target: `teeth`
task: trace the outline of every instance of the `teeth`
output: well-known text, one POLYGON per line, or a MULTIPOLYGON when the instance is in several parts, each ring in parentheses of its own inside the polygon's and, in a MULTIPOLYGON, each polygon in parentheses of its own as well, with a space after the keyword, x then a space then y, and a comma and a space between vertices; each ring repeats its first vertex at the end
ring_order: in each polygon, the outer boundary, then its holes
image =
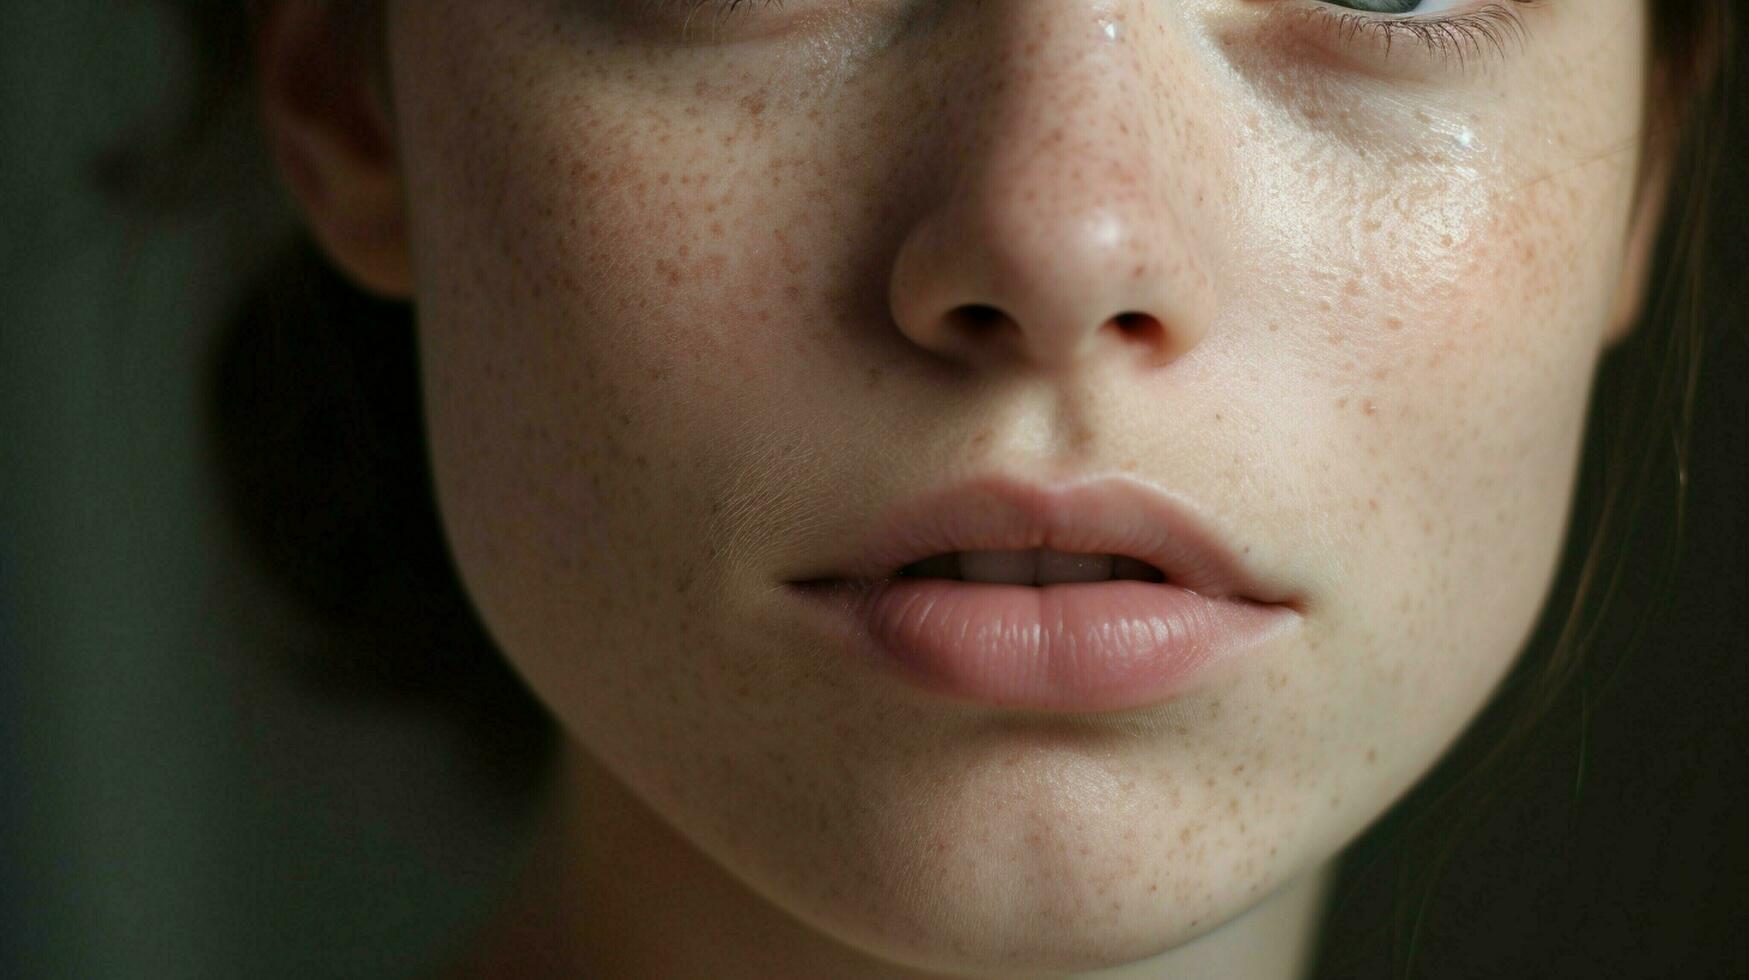
POLYGON ((1164 576, 1150 564, 1130 557, 1107 554, 1068 553, 1049 549, 968 551, 934 557, 907 567, 905 573, 924 577, 955 578, 972 582, 1019 585, 1046 585, 1062 583, 1094 582, 1119 579, 1161 582, 1164 576))
POLYGON ((1088 554, 1068 553, 1046 549, 1039 549, 1037 561, 1036 584, 1044 585, 1057 583, 1103 581, 1112 577, 1113 556, 1108 554, 1088 554))
POLYGON ((961 578, 966 581, 1002 584, 1033 585, 1038 566, 1038 550, 1021 551, 965 551, 959 553, 961 578))

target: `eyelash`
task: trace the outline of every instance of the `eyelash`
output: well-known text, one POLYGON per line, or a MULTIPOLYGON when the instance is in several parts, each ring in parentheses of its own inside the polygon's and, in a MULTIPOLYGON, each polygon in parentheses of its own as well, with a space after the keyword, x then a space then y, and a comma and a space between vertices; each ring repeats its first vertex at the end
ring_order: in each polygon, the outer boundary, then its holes
POLYGON ((715 8, 715 12, 712 16, 713 33, 724 21, 738 12, 745 10, 752 12, 770 6, 782 6, 783 0, 646 0, 659 11, 675 6, 689 6, 682 29, 683 36, 690 26, 693 16, 702 9, 715 8))
MULTIPOLYGON (((1522 44, 1526 33, 1522 9, 1542 0, 1493 0, 1479 9, 1465 13, 1428 17, 1371 15, 1350 9, 1339 9, 1324 0, 1311 0, 1311 5, 1302 8, 1305 15, 1331 24, 1346 40, 1353 41, 1367 35, 1382 45, 1387 56, 1397 40, 1413 40, 1435 56, 1456 60, 1462 66, 1490 52, 1505 57, 1509 44, 1522 44)), ((741 12, 752 13, 769 6, 782 6, 784 0, 649 0, 659 10, 678 5, 687 5, 683 34, 699 11, 714 7, 712 18, 713 34, 724 21, 741 12)))
POLYGON ((1307 15, 1332 23, 1339 34, 1351 42, 1367 35, 1383 46, 1386 56, 1398 40, 1413 40, 1435 56, 1457 61, 1461 67, 1485 55, 1507 56, 1509 46, 1522 44, 1526 36, 1523 9, 1541 0, 1495 0, 1482 7, 1465 13, 1420 18, 1373 16, 1357 11, 1335 9, 1332 5, 1320 2, 1304 10, 1307 15))

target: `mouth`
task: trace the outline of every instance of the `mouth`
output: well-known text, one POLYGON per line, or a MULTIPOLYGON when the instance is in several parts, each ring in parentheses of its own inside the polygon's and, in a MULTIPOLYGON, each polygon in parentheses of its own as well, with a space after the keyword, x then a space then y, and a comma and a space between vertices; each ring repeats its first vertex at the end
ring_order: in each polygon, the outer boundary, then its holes
POLYGON ((1038 586, 1118 580, 1129 581, 1166 582, 1165 572, 1147 561, 1130 555, 1076 553, 1044 548, 1029 549, 956 551, 939 554, 904 566, 894 573, 894 578, 927 578, 981 583, 1038 586))
POLYGON ((1292 590, 1256 570, 1188 505, 1135 480, 1100 480, 1057 488, 987 478, 918 498, 888 513, 849 554, 788 583, 794 593, 828 616, 839 641, 913 686, 960 702, 1079 713, 1133 709, 1172 699, 1196 684, 1208 665, 1262 645, 1302 618, 1292 590))
POLYGON ((1056 487, 987 476, 909 500, 884 514, 847 550, 788 580, 793 586, 870 583, 919 578, 1012 585, 1044 586, 1114 580, 1176 585, 1210 598, 1243 598, 1270 604, 1297 605, 1294 590, 1243 560, 1252 549, 1235 545, 1187 502, 1153 486, 1128 478, 1097 479, 1056 487))

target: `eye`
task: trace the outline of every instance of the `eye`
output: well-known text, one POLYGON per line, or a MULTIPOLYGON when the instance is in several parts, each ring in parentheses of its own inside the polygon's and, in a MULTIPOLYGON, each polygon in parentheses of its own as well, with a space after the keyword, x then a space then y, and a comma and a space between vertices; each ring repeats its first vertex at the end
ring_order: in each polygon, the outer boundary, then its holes
POLYGON ((1487 54, 1506 55, 1511 47, 1526 40, 1525 11, 1550 0, 1309 0, 1301 9, 1329 20, 1347 41, 1375 40, 1386 57, 1398 41, 1412 41, 1433 55, 1465 66, 1487 54))
POLYGON ((1465 5, 1464 0, 1320 0, 1325 3, 1359 12, 1392 15, 1404 15, 1441 16, 1460 10, 1465 5))
POLYGON ((786 0, 606 0, 611 6, 627 8, 627 15, 652 22, 683 40, 714 41, 729 22, 741 23, 771 8, 782 9, 786 0))

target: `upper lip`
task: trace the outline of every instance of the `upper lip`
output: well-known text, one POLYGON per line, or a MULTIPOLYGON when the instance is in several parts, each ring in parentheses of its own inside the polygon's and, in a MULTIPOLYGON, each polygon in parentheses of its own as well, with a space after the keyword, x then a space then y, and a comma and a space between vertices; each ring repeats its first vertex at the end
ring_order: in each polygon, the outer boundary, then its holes
POLYGON ((808 580, 888 580, 913 562, 952 551, 1048 548, 1068 552, 1125 555, 1150 563, 1162 571, 1168 582, 1209 597, 1231 597, 1292 605, 1296 598, 1287 588, 1252 569, 1189 505, 1142 481, 1126 477, 1099 478, 1050 486, 988 475, 910 499, 885 513, 849 554, 808 580))

